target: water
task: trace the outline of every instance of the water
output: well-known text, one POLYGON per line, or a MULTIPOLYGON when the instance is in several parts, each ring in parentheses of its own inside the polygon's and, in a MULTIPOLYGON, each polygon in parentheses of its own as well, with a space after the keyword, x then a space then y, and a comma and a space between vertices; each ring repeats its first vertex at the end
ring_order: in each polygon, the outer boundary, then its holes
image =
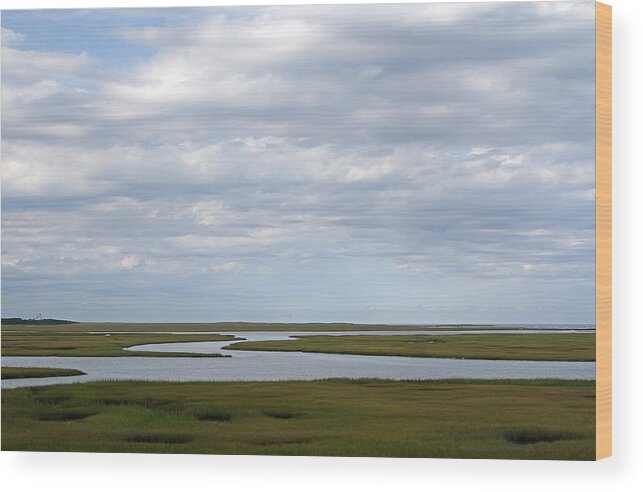
MULTIPOLYGON (((425 379, 464 378, 499 379, 531 379, 546 378, 595 380, 595 362, 512 361, 502 360, 473 360, 438 358, 420 358, 389 356, 370 356, 289 352, 235 351, 222 350, 231 341, 154 344, 132 347, 127 350, 140 351, 210 353, 223 353, 232 357, 218 358, 155 357, 2 357, 2 366, 73 368, 88 373, 82 376, 34 379, 2 380, 2 388, 10 388, 103 380, 198 381, 250 381, 305 380, 345 377, 350 378, 425 379)), ((396 331, 360 332, 243 332, 234 334, 249 341, 282 340, 294 336, 319 335, 350 335, 433 334, 443 336, 473 332, 415 331, 405 332, 396 331)), ((500 331, 497 333, 512 333, 512 331, 500 331)))

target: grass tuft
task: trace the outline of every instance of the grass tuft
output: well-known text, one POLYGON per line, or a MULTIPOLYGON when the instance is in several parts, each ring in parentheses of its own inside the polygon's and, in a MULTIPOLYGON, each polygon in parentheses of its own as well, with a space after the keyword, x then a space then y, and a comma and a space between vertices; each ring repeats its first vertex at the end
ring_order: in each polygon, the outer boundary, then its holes
POLYGON ((266 410, 262 413, 266 416, 276 419, 286 420, 296 418, 300 416, 299 414, 287 410, 275 409, 269 409, 271 410, 266 410))
POLYGON ((144 434, 134 434, 126 437, 125 441, 132 443, 161 444, 184 444, 190 442, 194 439, 192 436, 186 434, 164 433, 148 433, 144 434))
POLYGON ((198 420, 203 421, 226 422, 230 421, 232 418, 232 413, 228 411, 216 409, 210 409, 206 410, 198 411, 194 413, 194 417, 198 420))
POLYGON ((59 405, 68 401, 72 399, 69 395, 38 395, 33 397, 33 400, 38 403, 41 403, 47 405, 59 405))
POLYGON ((272 437, 256 438, 251 440, 250 443, 260 446, 285 445, 300 444, 306 444, 310 443, 314 441, 314 439, 307 437, 274 437, 270 436, 272 437))
POLYGON ((580 439, 581 435, 571 432, 558 430, 531 428, 524 429, 517 429, 506 432, 504 436, 504 439, 514 444, 525 445, 543 442, 547 443, 559 441, 572 440, 580 439))
POLYGON ((94 412, 80 410, 76 411, 70 410, 57 410, 53 409, 48 411, 41 411, 35 415, 35 419, 41 421, 61 421, 65 422, 70 421, 82 420, 91 416, 96 415, 96 413, 94 412))
POLYGON ((100 398, 95 400, 96 403, 100 405, 117 405, 115 406, 123 405, 127 405, 132 403, 132 400, 130 400, 126 398, 100 398))

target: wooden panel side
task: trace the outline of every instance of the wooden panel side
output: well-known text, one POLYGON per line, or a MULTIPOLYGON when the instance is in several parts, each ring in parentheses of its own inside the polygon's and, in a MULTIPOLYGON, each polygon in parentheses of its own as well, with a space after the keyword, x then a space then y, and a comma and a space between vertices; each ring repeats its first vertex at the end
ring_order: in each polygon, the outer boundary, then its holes
POLYGON ((611 6, 596 2, 596 9, 596 460, 611 456, 612 452, 612 176, 611 172, 612 164, 612 11, 611 6))

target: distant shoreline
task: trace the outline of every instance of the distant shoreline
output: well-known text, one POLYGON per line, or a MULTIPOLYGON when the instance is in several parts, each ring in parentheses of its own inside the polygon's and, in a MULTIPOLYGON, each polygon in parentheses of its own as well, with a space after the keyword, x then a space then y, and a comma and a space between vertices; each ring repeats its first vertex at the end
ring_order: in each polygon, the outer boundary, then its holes
POLYGON ((41 325, 53 325, 70 324, 74 324, 78 323, 77 321, 54 319, 34 319, 12 318, 2 318, 1 321, 2 325, 32 325, 36 326, 41 325))
POLYGON ((423 330, 448 331, 456 330, 461 331, 508 330, 550 331, 554 332, 564 329, 580 331, 595 332, 595 327, 585 324, 503 324, 499 325, 487 324, 386 324, 336 323, 286 323, 240 322, 186 323, 139 323, 117 322, 81 322, 61 320, 24 320, 20 318, 2 319, 3 330, 7 331, 5 327, 20 327, 19 331, 33 329, 51 331, 59 331, 62 324, 65 331, 78 332, 123 332, 172 331, 176 332, 189 331, 210 331, 217 332, 240 331, 296 331, 300 332, 329 331, 374 331, 423 330))

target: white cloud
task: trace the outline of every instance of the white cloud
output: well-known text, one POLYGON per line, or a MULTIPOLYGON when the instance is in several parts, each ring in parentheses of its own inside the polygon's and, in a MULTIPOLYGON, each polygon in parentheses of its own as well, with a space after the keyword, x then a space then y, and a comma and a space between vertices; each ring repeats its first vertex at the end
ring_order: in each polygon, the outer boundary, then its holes
POLYGON ((219 223, 224 221, 226 217, 226 208, 223 202, 216 200, 210 200, 196 203, 191 208, 191 210, 197 223, 204 226, 208 226, 219 223))
POLYGON ((214 263, 210 265, 210 270, 217 272, 226 271, 230 271, 242 268, 242 264, 238 262, 228 261, 229 262, 218 263, 214 263))
POLYGON ((27 86, 3 87, 3 100, 5 103, 14 101, 25 102, 30 102, 46 98, 54 94, 61 92, 61 87, 55 80, 43 80, 27 86))
POLYGON ((89 68, 92 64, 92 60, 86 53, 72 54, 21 50, 3 45, 2 51, 3 67, 3 82, 12 85, 13 80, 18 80, 22 82, 42 78, 49 78, 53 75, 70 78, 80 75, 79 71, 89 68))
POLYGON ((1 42, 3 47, 8 46, 13 46, 18 45, 25 39, 25 35, 16 32, 8 28, 2 27, 1 30, 1 42))
POLYGON ((123 257, 120 262, 120 266, 125 269, 132 269, 136 267, 140 264, 141 260, 137 256, 133 255, 128 255, 124 257, 123 257))

